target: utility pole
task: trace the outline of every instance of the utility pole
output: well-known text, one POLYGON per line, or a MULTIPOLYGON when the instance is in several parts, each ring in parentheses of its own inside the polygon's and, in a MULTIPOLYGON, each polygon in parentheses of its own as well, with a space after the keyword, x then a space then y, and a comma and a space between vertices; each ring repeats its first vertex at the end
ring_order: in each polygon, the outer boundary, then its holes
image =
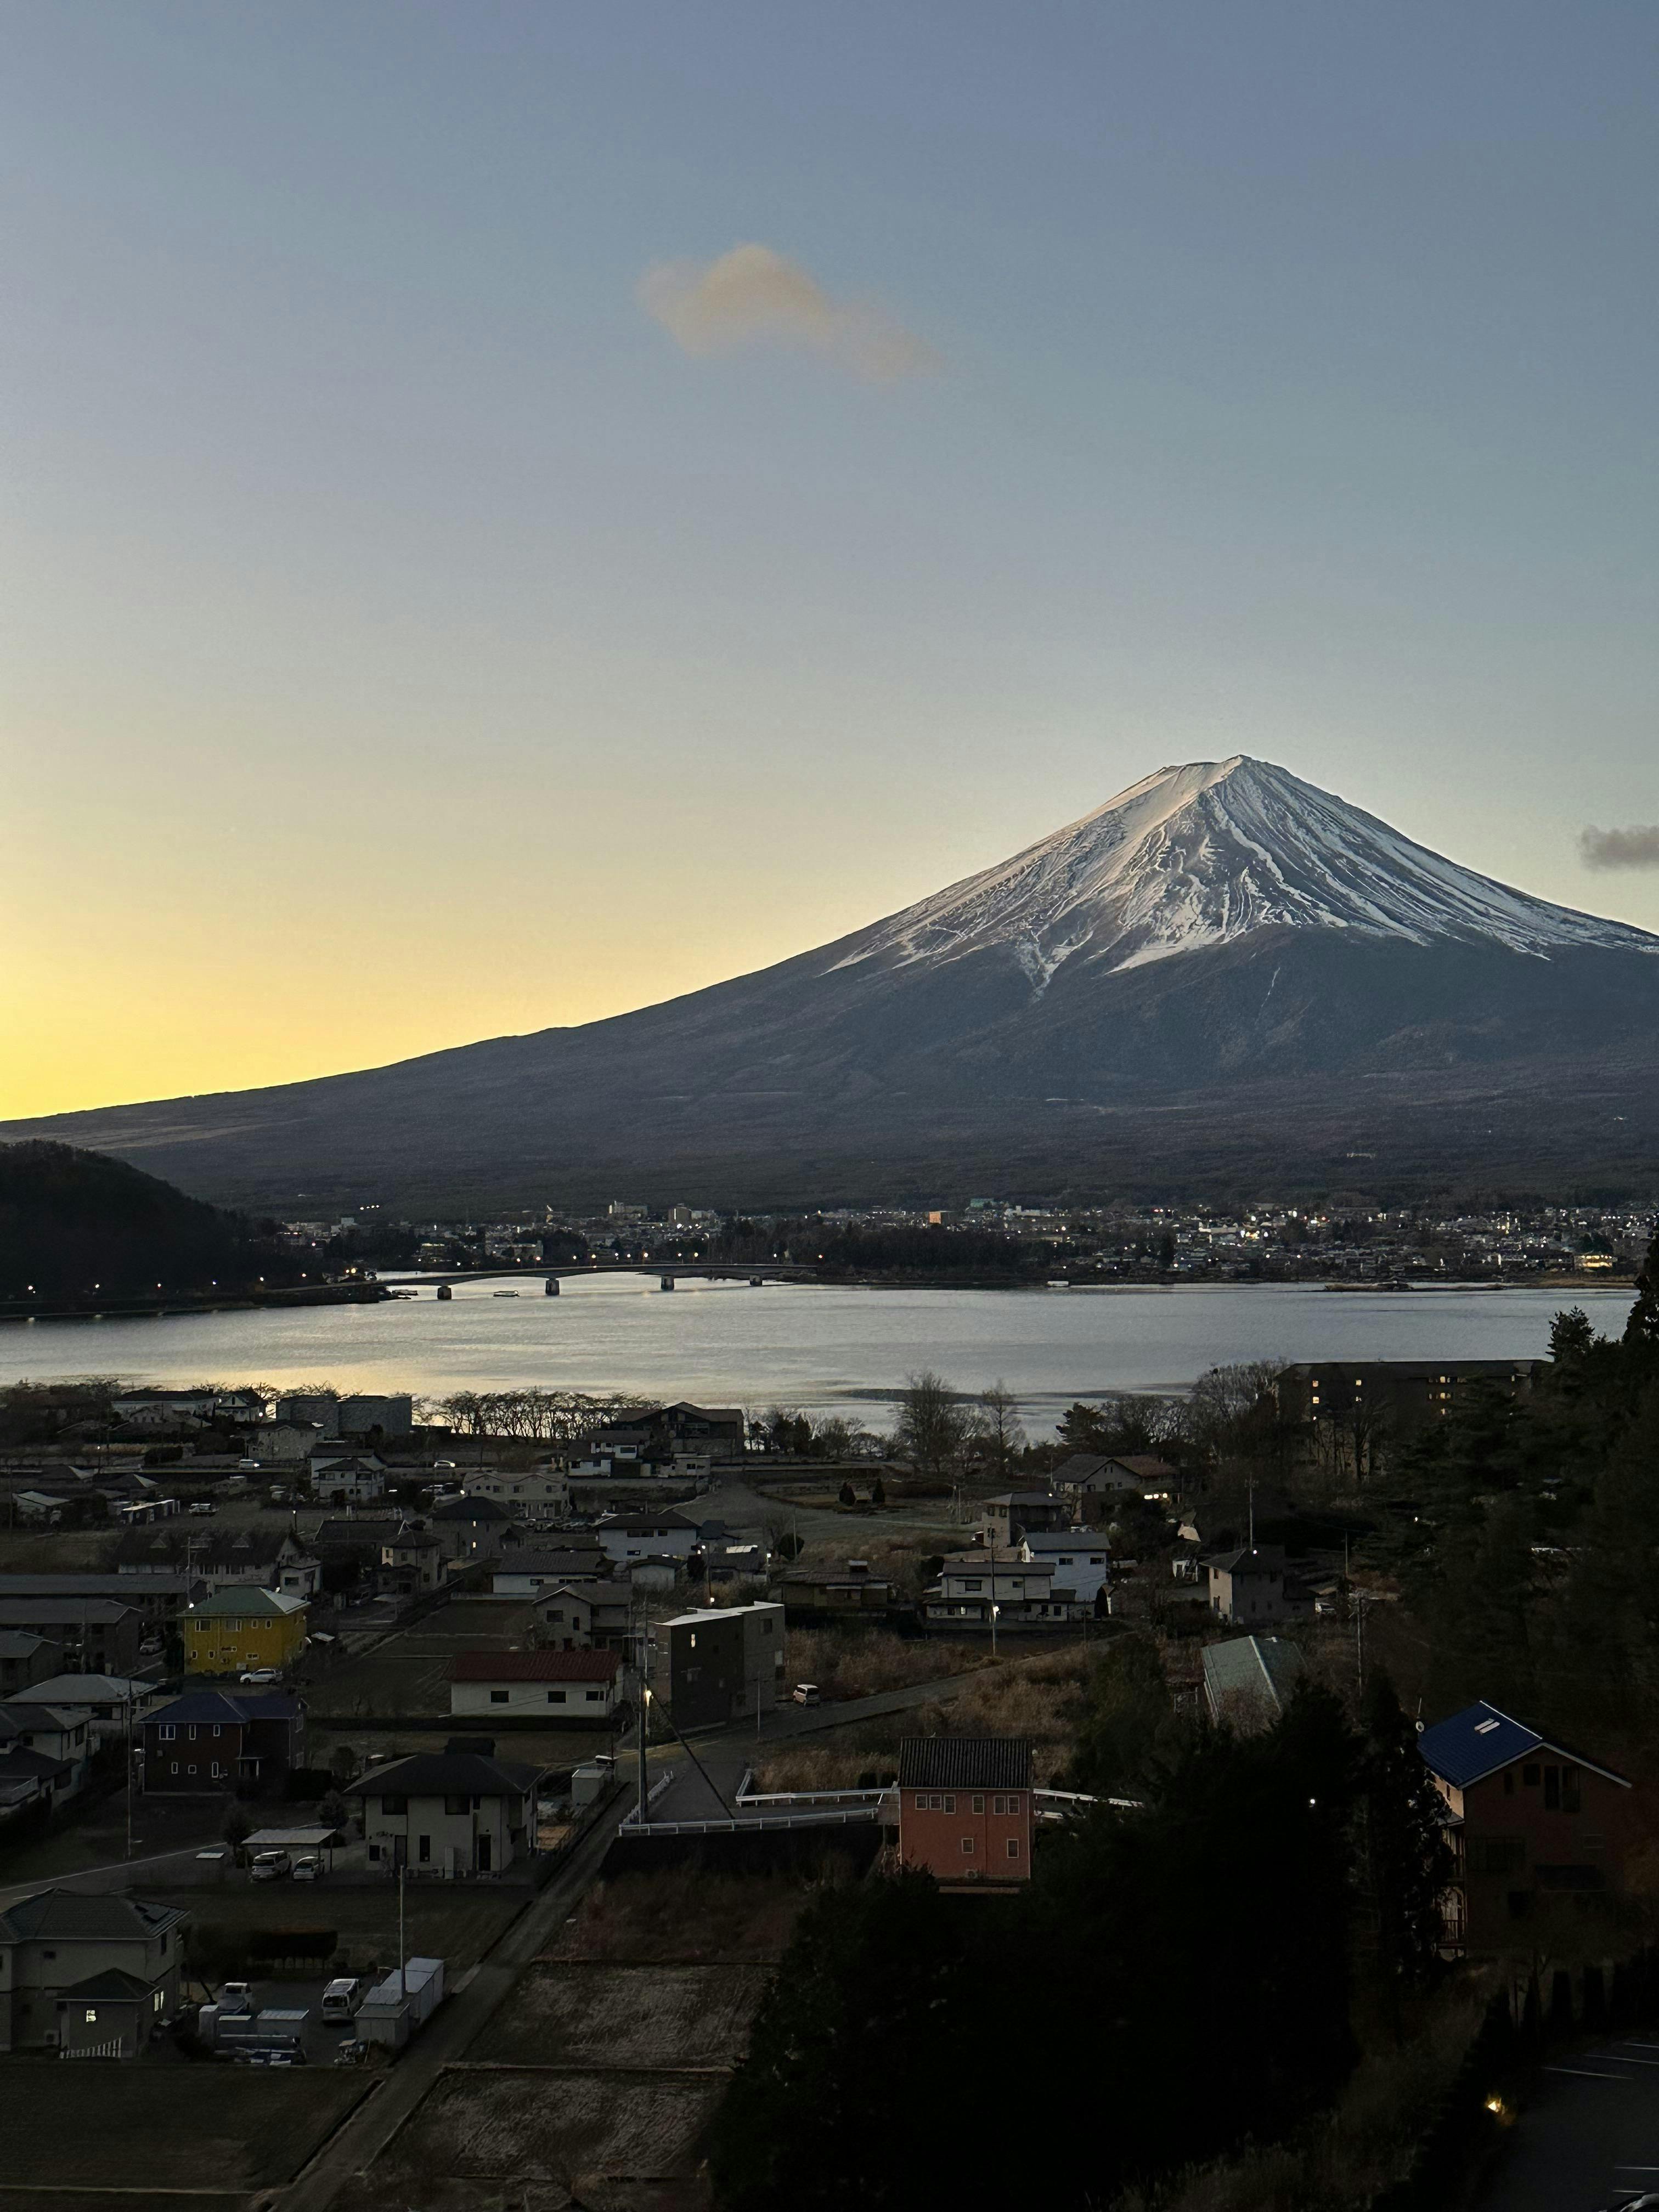
POLYGON ((637 1758, 638 1790, 637 1824, 641 1826, 649 1824, 647 1743, 650 1691, 645 1685, 641 1671, 641 1698, 637 1731, 637 1758))

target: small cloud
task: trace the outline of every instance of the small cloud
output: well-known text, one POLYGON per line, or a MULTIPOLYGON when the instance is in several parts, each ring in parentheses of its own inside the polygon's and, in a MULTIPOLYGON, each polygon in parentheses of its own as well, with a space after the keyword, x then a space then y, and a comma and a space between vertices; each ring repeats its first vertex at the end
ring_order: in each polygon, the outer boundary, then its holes
POLYGON ((836 361, 863 380, 883 383, 933 371, 940 365, 933 349, 872 302, 834 300, 801 265, 759 244, 740 244, 711 262, 681 261, 655 265, 645 273, 637 289, 641 304, 689 355, 708 356, 757 343, 807 349, 836 361))
POLYGON ((1579 841, 1581 858, 1587 867, 1600 870, 1659 868, 1659 825, 1638 825, 1603 830, 1591 826, 1582 832, 1579 841))

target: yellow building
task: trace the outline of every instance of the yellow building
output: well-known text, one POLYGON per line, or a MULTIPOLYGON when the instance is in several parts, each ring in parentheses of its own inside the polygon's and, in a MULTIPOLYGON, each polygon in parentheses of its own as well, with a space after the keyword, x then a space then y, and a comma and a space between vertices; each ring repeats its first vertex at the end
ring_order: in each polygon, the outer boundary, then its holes
POLYGON ((234 1675, 251 1669, 273 1668, 285 1673, 297 1660, 306 1643, 307 1601, 258 1587, 226 1587, 198 1601, 183 1615, 182 1628, 186 1673, 215 1676, 234 1675))

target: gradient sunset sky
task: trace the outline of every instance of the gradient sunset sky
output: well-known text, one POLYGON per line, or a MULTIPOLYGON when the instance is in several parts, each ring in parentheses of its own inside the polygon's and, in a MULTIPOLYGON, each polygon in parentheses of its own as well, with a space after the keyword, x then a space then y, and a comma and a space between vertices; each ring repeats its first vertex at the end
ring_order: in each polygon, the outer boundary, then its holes
POLYGON ((0 93, 5 471, 0 1115, 16 1115, 305 1077, 646 1004, 825 941, 1016 849, 1168 761, 1262 754, 1486 873, 1659 930, 1659 835, 1583 850, 1583 831, 1659 824, 1659 500, 1655 499, 1659 16, 1652 4, 1255 4, 1255 0, 607 5, 70 0, 8 9, 0 93))

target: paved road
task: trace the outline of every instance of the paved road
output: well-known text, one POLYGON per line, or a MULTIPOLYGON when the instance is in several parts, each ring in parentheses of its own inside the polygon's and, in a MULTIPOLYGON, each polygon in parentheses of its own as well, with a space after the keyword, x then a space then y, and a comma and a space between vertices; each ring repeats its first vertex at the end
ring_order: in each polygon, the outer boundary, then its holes
POLYGON ((286 2212, 325 2212, 349 2179, 364 2172, 432 2086, 444 2065, 462 2057, 505 2000, 525 1966, 552 1942, 593 1879, 629 1802, 625 1795, 605 1811, 547 1888, 513 1923, 373 2091, 301 2172, 283 2191, 267 2192, 265 2201, 286 2212))
POLYGON ((1650 2036, 1608 2042, 1559 2057, 1541 2070, 1528 2107, 1519 2117, 1481 2201, 1485 2212, 1594 2212, 1621 2203, 1644 2190, 1659 2190, 1659 2040, 1650 2036))

